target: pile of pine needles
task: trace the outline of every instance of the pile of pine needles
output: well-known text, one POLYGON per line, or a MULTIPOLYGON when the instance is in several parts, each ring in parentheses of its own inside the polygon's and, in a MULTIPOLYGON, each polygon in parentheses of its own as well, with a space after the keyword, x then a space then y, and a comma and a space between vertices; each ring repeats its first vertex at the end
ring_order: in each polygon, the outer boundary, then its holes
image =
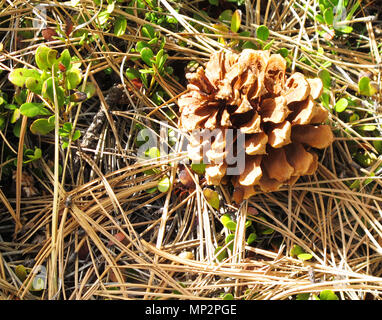
MULTIPOLYGON (((127 65, 141 67, 137 54, 130 51, 138 41, 147 40, 140 32, 143 25, 149 23, 136 13, 132 14, 123 9, 124 1, 111 13, 111 17, 122 16, 128 20, 126 34, 117 37, 112 30, 101 29, 92 17, 97 7, 91 0, 82 0, 74 7, 71 2, 45 1, 51 8, 46 22, 54 29, 59 22, 63 25, 77 13, 87 16, 90 22, 81 27, 98 36, 93 41, 80 45, 80 36, 46 40, 37 28, 21 23, 38 19, 33 10, 38 1, 2 0, 0 7, 0 27, 2 47, 0 54, 0 86, 3 93, 15 90, 8 80, 8 74, 13 68, 34 65, 34 53, 41 42, 60 51, 66 47, 79 58, 88 78, 97 88, 97 95, 81 104, 81 111, 70 116, 82 133, 86 132, 98 110, 104 110, 106 115, 93 146, 82 148, 73 142, 69 149, 59 150, 62 174, 57 180, 54 159, 55 144, 52 135, 36 137, 25 126, 22 135, 26 146, 43 145, 43 158, 26 166, 14 168, 33 177, 39 194, 28 197, 19 193, 12 193, 11 187, 21 190, 21 179, 14 179, 7 185, 2 172, 0 219, 0 299, 220 299, 221 293, 231 293, 235 299, 294 299, 300 293, 318 293, 326 289, 334 291, 341 300, 382 299, 382 184, 376 171, 382 161, 381 156, 369 167, 362 167, 355 163, 349 148, 355 145, 366 150, 374 150, 373 142, 381 138, 363 135, 332 110, 329 121, 336 135, 333 145, 320 154, 319 167, 315 176, 300 179, 294 186, 272 193, 259 193, 239 206, 233 204, 226 186, 216 187, 221 199, 219 211, 212 207, 203 195, 204 184, 201 178, 193 190, 185 190, 177 179, 178 161, 186 157, 179 140, 172 148, 171 158, 137 161, 136 125, 146 126, 166 121, 168 127, 178 133, 177 118, 170 120, 166 115, 169 110, 177 114, 176 98, 185 90, 184 69, 189 62, 205 63, 212 51, 226 49, 224 41, 253 40, 253 36, 245 37, 230 33, 216 34, 217 17, 204 16, 204 21, 193 18, 203 3, 162 0, 158 3, 166 14, 177 19, 179 31, 152 24, 166 40, 164 48, 169 55, 167 63, 174 66, 174 74, 165 78, 155 74, 155 82, 165 90, 167 97, 159 107, 150 98, 150 89, 135 86, 125 75, 127 65), (237 224, 233 247, 226 259, 219 261, 215 249, 223 244, 229 231, 220 224, 219 217, 227 212, 234 216, 237 224), (122 109, 108 104, 105 83, 109 81, 121 86, 127 102, 122 109), (271 234, 259 235, 255 244, 247 245, 245 237, 245 224, 248 219, 257 225, 275 230, 271 234), (167 174, 172 184, 167 192, 148 193, 167 174), (291 256, 290 252, 295 244, 314 257, 306 262, 291 256), (31 290, 35 277, 43 273, 45 289, 37 292, 31 290), (26 278, 21 280, 16 269, 21 265, 27 269, 26 278), (32 38, 21 37, 23 31, 33 32, 32 38), (43 171, 45 179, 35 174, 36 167, 43 171), (149 169, 155 169, 156 174, 143 174, 149 169), (111 70, 112 76, 105 77, 105 70, 111 70), (351 187, 354 181, 360 181, 357 188, 351 187)), ((319 35, 317 24, 308 19, 308 7, 317 6, 318 0, 248 1, 242 5, 242 28, 255 36, 258 25, 266 25, 270 31, 271 52, 287 47, 291 59, 290 72, 299 71, 315 77, 325 61, 332 64, 327 68, 335 82, 330 98, 330 107, 334 105, 338 92, 359 99, 357 81, 360 74, 368 70, 379 83, 379 92, 360 108, 373 115, 361 120, 361 124, 380 125, 381 73, 381 20, 369 18, 377 15, 375 7, 361 4, 353 23, 363 24, 366 28, 365 34, 352 33, 350 40, 339 36, 325 42, 319 35)), ((1 168, 17 159, 20 141, 1 134, 1 168), (6 147, 14 151, 12 159, 6 159, 3 152, 6 147)))

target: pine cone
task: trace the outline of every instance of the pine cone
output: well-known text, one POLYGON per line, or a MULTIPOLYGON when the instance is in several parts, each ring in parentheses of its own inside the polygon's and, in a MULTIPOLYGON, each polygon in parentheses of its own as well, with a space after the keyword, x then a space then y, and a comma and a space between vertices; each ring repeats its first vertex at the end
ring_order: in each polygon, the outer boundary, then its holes
POLYGON ((325 149, 333 142, 333 136, 330 126, 321 124, 328 118, 328 111, 314 101, 320 96, 323 87, 320 78, 306 79, 304 75, 297 72, 286 78, 286 61, 282 56, 264 51, 245 49, 239 54, 221 51, 213 54, 205 68, 199 67, 195 73, 185 74, 188 81, 188 91, 179 98, 178 103, 181 112, 180 127, 190 133, 190 143, 188 147, 189 158, 194 161, 202 161, 204 153, 208 162, 205 176, 208 184, 217 185, 226 174, 227 166, 227 154, 234 149, 236 143, 227 143, 226 129, 236 129, 246 136, 243 150, 237 150, 237 153, 243 152, 245 159, 245 170, 239 175, 230 177, 235 189, 233 197, 239 202, 255 193, 255 186, 259 186, 262 191, 267 192, 278 190, 281 185, 295 183, 300 176, 313 174, 317 170, 318 156, 311 148, 325 149), (207 132, 216 129, 220 129, 213 139, 201 140, 207 132))

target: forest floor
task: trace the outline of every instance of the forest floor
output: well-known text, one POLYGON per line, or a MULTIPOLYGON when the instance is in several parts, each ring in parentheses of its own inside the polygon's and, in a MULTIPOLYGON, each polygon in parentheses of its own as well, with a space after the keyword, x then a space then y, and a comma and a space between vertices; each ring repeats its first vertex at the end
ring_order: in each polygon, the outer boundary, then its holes
POLYGON ((0 299, 148 299, 305 300, 309 299, 382 300, 382 151, 382 14, 379 1, 343 0, 287 0, 281 1, 237 0, 181 1, 159 0, 92 0, 46 1, 2 0, 0 7, 0 299), (285 186, 276 192, 259 192, 239 205, 233 202, 230 185, 207 186, 202 167, 193 167, 196 184, 184 185, 179 175, 185 167, 178 163, 188 155, 181 150, 178 99, 188 86, 185 74, 205 64, 213 52, 221 50, 241 51, 246 48, 280 53, 287 61, 287 75, 299 71, 307 77, 320 77, 325 87, 319 101, 329 112, 329 123, 335 137, 333 144, 319 152, 319 164, 315 175, 302 177, 292 186, 285 186), (167 140, 169 157, 153 147, 148 150, 148 160, 142 161, 138 152, 150 133, 167 140), (57 70, 51 60, 60 57, 57 70))

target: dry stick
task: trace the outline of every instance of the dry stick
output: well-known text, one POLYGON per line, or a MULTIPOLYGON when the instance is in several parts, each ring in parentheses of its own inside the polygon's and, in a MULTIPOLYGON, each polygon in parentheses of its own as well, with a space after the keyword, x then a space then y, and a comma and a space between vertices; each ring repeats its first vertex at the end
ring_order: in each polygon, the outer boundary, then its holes
POLYGON ((54 164, 54 188, 53 203, 52 216, 51 239, 52 246, 51 255, 51 263, 50 267, 51 271, 49 274, 48 284, 49 282, 48 293, 49 299, 53 299, 57 292, 57 237, 58 221, 59 199, 59 119, 60 113, 56 91, 55 81, 54 76, 55 72, 54 70, 54 66, 52 66, 52 79, 54 100, 55 122, 55 141, 54 164))
MULTIPOLYGON (((82 102, 78 104, 76 113, 74 121, 72 127, 72 131, 69 137, 67 152, 66 153, 64 162, 62 176, 61 187, 63 188, 65 180, 65 177, 66 169, 72 144, 72 137, 75 131, 76 126, 77 124, 81 109, 82 105, 82 102)), ((87 80, 88 76, 91 65, 91 63, 89 63, 86 70, 81 89, 84 93, 87 80)))
MULTIPOLYGON (((24 142, 27 126, 27 117, 22 115, 22 121, 21 125, 19 142, 18 147, 17 159, 16 182, 16 216, 15 235, 20 231, 20 227, 21 223, 20 219, 21 201, 21 196, 22 170, 23 160, 24 142)), ((26 102, 31 102, 33 97, 33 93, 29 92, 26 102)))
MULTIPOLYGON (((300 42, 303 32, 305 32, 305 27, 304 29, 305 22, 307 15, 307 11, 309 7, 309 4, 307 4, 306 7, 304 14, 303 19, 300 23, 300 30, 298 35, 297 42, 300 42)), ((300 47, 296 46, 294 52, 293 60, 292 62, 291 71, 294 72, 295 68, 296 61, 297 59, 297 55, 299 48, 300 47)), ((293 3, 294 0, 292 0, 289 4, 293 3)), ((310 4, 310 1, 309 2, 310 4)))
POLYGON ((15 222, 17 230, 22 228, 22 224, 21 224, 20 220, 17 219, 17 216, 14 210, 9 202, 7 198, 4 194, 2 190, 0 188, 0 199, 3 203, 7 209, 8 211, 11 215, 15 222))
MULTIPOLYGON (((247 218, 248 206, 248 201, 246 200, 241 206, 239 210, 237 222, 237 226, 235 232, 233 251, 233 263, 240 264, 245 255, 245 226, 247 218)), ((235 289, 235 297, 239 296, 241 287, 240 286, 240 282, 237 278, 235 289)))

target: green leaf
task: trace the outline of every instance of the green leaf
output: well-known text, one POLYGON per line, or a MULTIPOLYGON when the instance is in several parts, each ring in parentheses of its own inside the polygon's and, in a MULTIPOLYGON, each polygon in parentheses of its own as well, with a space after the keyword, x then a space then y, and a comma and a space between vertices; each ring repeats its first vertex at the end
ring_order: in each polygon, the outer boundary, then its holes
POLYGON ((61 54, 59 60, 63 66, 67 69, 69 69, 70 68, 71 58, 70 54, 68 49, 65 49, 61 54))
POLYGON ((304 253, 303 248, 302 250, 301 246, 294 244, 296 245, 293 245, 290 251, 290 254, 292 257, 297 256, 300 254, 304 253))
POLYGON ((269 50, 275 41, 275 39, 272 39, 270 42, 265 45, 264 45, 262 49, 265 50, 269 50))
POLYGON ((361 126, 360 126, 357 128, 363 131, 366 131, 371 132, 376 130, 376 126, 374 125, 363 125, 361 126))
POLYGON ((257 237, 256 233, 250 233, 247 239, 247 244, 249 245, 254 242, 257 238, 257 237))
POLYGON ((200 175, 204 174, 205 172, 206 165, 202 163, 198 164, 196 163, 192 163, 191 165, 191 169, 195 172, 200 175))
POLYGON ((20 117, 20 110, 21 109, 17 108, 13 111, 10 121, 12 124, 18 121, 20 117))
POLYGON ((299 260, 303 261, 310 260, 312 257, 312 255, 308 253, 300 253, 302 254, 298 254, 297 257, 299 260))
POLYGON ((108 20, 110 16, 110 12, 106 11, 108 10, 103 10, 105 11, 100 12, 98 16, 98 19, 101 26, 105 24, 108 20))
POLYGON ((37 70, 31 69, 22 68, 19 68, 15 69, 10 73, 8 78, 10 82, 17 86, 22 87, 24 86, 26 79, 31 77, 32 78, 40 79, 40 74, 37 70))
POLYGON ((148 42, 149 45, 151 46, 155 46, 158 42, 159 41, 157 37, 154 38, 149 41, 148 42))
POLYGON ((80 130, 76 129, 78 130, 75 130, 72 137, 72 141, 75 141, 81 137, 81 133, 80 130))
POLYGON ((325 24, 325 21, 323 17, 324 16, 317 14, 319 15, 315 15, 315 20, 318 22, 323 24, 324 22, 325 24))
POLYGON ((256 45, 257 44, 252 43, 254 42, 249 41, 245 41, 242 46, 242 49, 252 49, 256 50, 258 49, 256 45))
POLYGON ((0 130, 3 130, 5 126, 6 120, 7 119, 3 116, 0 116, 0 130))
POLYGON ((13 131, 13 133, 18 139, 20 136, 21 126, 21 122, 22 122, 20 118, 15 124, 12 131, 13 131))
POLYGON ((276 52, 276 53, 280 54, 282 57, 287 58, 289 54, 289 50, 286 48, 282 48, 280 49, 276 52))
POLYGON ((366 152, 364 153, 357 153, 354 157, 355 160, 362 166, 366 168, 373 164, 376 160, 377 158, 374 153, 366 152))
POLYGON ((158 69, 159 69, 160 61, 164 56, 164 50, 162 49, 160 49, 157 53, 155 57, 155 63, 158 69))
POLYGON ((82 80, 82 74, 80 69, 76 68, 72 68, 66 72, 66 86, 68 90, 72 90, 76 88, 80 83, 82 80))
POLYGON ((321 291, 319 296, 320 300, 339 300, 338 296, 331 290, 324 290, 322 291, 321 291))
POLYGON ((24 103, 20 108, 20 113, 25 116, 30 117, 34 117, 40 115, 49 115, 52 113, 47 109, 45 108, 43 103, 36 103, 30 102, 32 103, 24 103))
POLYGON ((160 150, 156 147, 152 147, 146 151, 145 154, 147 156, 151 158, 151 159, 155 159, 160 157, 160 150))
POLYGON ((234 251, 233 250, 234 243, 233 240, 235 236, 234 234, 229 234, 225 239, 225 244, 231 243, 227 246, 230 251, 234 251))
POLYGON ((154 39, 155 37, 155 30, 151 25, 147 24, 145 24, 142 28, 142 35, 150 39, 154 39))
POLYGON ((247 31, 243 31, 239 33, 240 36, 245 37, 251 37, 251 32, 247 31))
POLYGON ((116 36, 120 36, 124 35, 127 27, 127 19, 123 17, 118 17, 115 22, 114 25, 114 33, 116 36))
POLYGON ((229 214, 225 214, 219 218, 221 222, 227 229, 231 231, 235 231, 237 226, 236 222, 234 222, 229 214))
POLYGON ((48 61, 48 56, 51 50, 50 48, 44 45, 40 45, 37 49, 36 51, 35 58, 36 63, 39 69, 43 71, 44 70, 49 71, 51 67, 51 66, 48 61))
POLYGON ((158 186, 158 190, 163 193, 167 192, 169 189, 171 184, 170 181, 169 177, 165 176, 167 177, 165 177, 159 181, 158 186))
POLYGON ((222 248, 221 246, 218 246, 215 250, 214 254, 217 255, 218 253, 217 257, 216 257, 219 262, 220 262, 227 258, 228 256, 227 251, 225 250, 222 251, 221 252, 222 248), (220 251, 221 251, 220 253, 218 255, 219 250, 220 251))
POLYGON ((153 187, 151 188, 150 188, 146 190, 145 191, 150 194, 151 194, 157 191, 159 189, 157 187, 153 187))
POLYGON ((222 296, 222 300, 234 300, 234 298, 232 294, 231 293, 227 293, 222 296))
POLYGON ((30 150, 34 153, 32 154, 26 154, 27 158, 29 158, 29 160, 23 162, 26 163, 24 164, 40 159, 42 155, 42 151, 39 147, 38 149, 36 146, 34 151, 30 150))
POLYGON ((373 145, 376 150, 377 150, 379 154, 382 154, 382 140, 375 140, 374 142, 373 140, 373 145))
POLYGON ((274 229, 270 228, 268 228, 264 230, 261 232, 261 234, 266 235, 274 233, 274 229))
POLYGON ((137 52, 141 52, 142 49, 146 48, 150 48, 149 44, 145 41, 138 41, 135 47, 135 48, 137 52))
POLYGON ((112 2, 108 4, 107 7, 106 11, 110 14, 114 11, 115 6, 115 2, 112 2))
POLYGON ((340 25, 342 26, 338 26, 334 28, 336 30, 346 34, 351 33, 353 30, 354 29, 350 26, 346 26, 340 25))
POLYGON ((218 20, 227 25, 231 25, 230 24, 232 20, 232 16, 233 14, 232 10, 226 9, 228 10, 225 10, 219 15, 218 20))
POLYGON ((341 99, 337 101, 334 108, 336 112, 340 113, 344 111, 345 111, 348 106, 348 100, 345 98, 341 98, 341 99))
POLYGON ((18 265, 17 267, 16 265, 15 272, 16 276, 20 279, 20 281, 24 282, 24 281, 27 277, 27 273, 26 268, 22 265, 18 265))
POLYGON ((218 193, 215 191, 209 188, 207 188, 203 190, 203 193, 207 201, 211 206, 217 210, 218 210, 220 206, 220 202, 218 193))
POLYGON ((52 123, 50 123, 49 119, 37 119, 32 123, 30 127, 30 131, 34 134, 39 135, 45 135, 52 131, 55 128, 54 121, 52 125, 52 123))
POLYGON ((327 8, 324 12, 324 18, 327 25, 331 25, 333 24, 334 16, 333 12, 333 8, 327 8))
POLYGON ((263 41, 266 41, 268 39, 269 35, 269 29, 264 25, 262 25, 257 28, 256 33, 257 38, 263 41))
POLYGON ((32 77, 28 77, 27 79, 26 77, 25 84, 26 88, 35 93, 40 94, 42 89, 43 81, 40 79, 32 77))
POLYGON ((72 131, 72 123, 68 122, 67 122, 63 124, 61 129, 59 130, 63 130, 61 131, 69 133, 72 131))
MULTIPOLYGON (((48 78, 43 84, 42 89, 42 93, 43 97, 49 99, 51 103, 55 104, 54 103, 54 94, 53 83, 52 78, 48 78)), ((56 94, 58 105, 59 107, 63 106, 63 105, 65 101, 65 94, 63 88, 58 85, 58 81, 56 79, 55 82, 55 86, 56 94)))
POLYGON ((328 93, 324 91, 321 95, 320 98, 320 99, 323 104, 325 108, 329 109, 329 107, 330 97, 328 93))
POLYGON ((96 92, 96 86, 91 82, 87 82, 84 89, 84 93, 86 94, 87 98, 88 99, 92 97, 96 92))
POLYGON ((326 70, 325 69, 321 69, 318 73, 319 78, 321 79, 323 83, 323 87, 327 89, 330 89, 331 85, 331 77, 330 73, 326 70))
POLYGON ((140 52, 142 60, 149 66, 151 67, 152 65, 152 60, 154 56, 153 52, 150 48, 146 47, 140 51, 140 52))
POLYGON ((377 92, 377 88, 373 85, 370 82, 370 78, 366 77, 362 77, 359 81, 358 84, 358 88, 359 92, 361 95, 372 96, 377 92))
POLYGON ((17 106, 13 104, 8 104, 4 106, 6 108, 4 109, 12 110, 16 110, 17 108, 17 106))
POLYGON ((237 33, 240 28, 241 22, 242 14, 241 10, 238 9, 233 13, 232 17, 231 22, 231 31, 235 33, 237 33))
POLYGON ((57 61, 57 57, 58 53, 57 50, 50 49, 50 50, 47 55, 47 60, 48 70, 46 71, 50 71, 52 67, 57 61))
POLYGON ((310 293, 299 293, 301 294, 297 294, 296 299, 297 300, 308 300, 310 296, 310 293))

